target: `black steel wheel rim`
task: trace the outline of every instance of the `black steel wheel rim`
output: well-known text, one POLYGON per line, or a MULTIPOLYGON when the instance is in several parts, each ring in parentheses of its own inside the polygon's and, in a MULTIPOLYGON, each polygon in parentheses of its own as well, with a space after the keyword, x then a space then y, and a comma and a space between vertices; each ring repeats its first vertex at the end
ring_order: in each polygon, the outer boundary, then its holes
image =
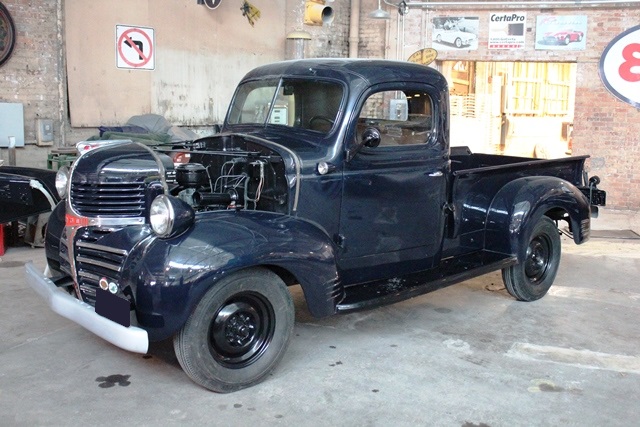
POLYGON ((275 314, 271 303, 262 295, 251 292, 246 292, 235 295, 226 301, 216 313, 211 322, 208 335, 209 347, 211 354, 218 363, 230 368, 243 368, 255 362, 266 350, 274 337, 275 325, 275 314))
POLYGON ((546 278, 552 255, 551 242, 544 236, 538 236, 531 240, 527 249, 526 260, 524 266, 525 274, 532 284, 538 284, 546 278))

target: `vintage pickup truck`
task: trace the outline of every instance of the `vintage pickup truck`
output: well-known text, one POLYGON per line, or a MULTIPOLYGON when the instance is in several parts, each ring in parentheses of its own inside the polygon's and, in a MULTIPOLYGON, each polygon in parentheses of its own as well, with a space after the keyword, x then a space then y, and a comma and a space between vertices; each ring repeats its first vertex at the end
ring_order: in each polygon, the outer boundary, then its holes
POLYGON ((228 393, 260 382, 277 364, 287 347, 294 324, 294 307, 287 286, 300 284, 310 313, 319 317, 365 309, 409 298, 501 268, 507 291, 520 301, 540 299, 554 282, 562 251, 558 222, 566 222, 568 233, 578 245, 589 238, 591 216, 607 195, 582 173, 587 156, 550 160, 540 160, 471 153, 463 148, 449 148, 448 86, 444 77, 434 69, 415 64, 380 60, 321 59, 280 62, 249 71, 236 90, 220 134, 177 145, 152 147, 130 142, 115 143, 88 151, 78 158, 69 172, 59 172, 57 186, 64 199, 52 213, 46 235, 47 276, 28 264, 26 271, 28 282, 58 312, 121 348, 145 354, 150 342, 172 338, 179 363, 191 379, 210 390, 228 393))

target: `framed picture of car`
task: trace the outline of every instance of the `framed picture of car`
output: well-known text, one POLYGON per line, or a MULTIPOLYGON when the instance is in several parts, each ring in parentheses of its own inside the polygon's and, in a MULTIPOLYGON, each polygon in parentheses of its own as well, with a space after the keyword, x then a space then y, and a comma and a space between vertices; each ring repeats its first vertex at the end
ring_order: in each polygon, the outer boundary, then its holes
POLYGON ((535 46, 535 50, 584 50, 586 46, 587 15, 564 15, 560 16, 550 15, 537 15, 535 46))
POLYGON ((12 53, 15 43, 15 27, 12 18, 4 4, 0 2, 0 67, 8 60, 12 53))
POLYGON ((447 16, 433 18, 432 23, 432 46, 437 50, 478 50, 478 29, 479 17, 455 17, 447 16))

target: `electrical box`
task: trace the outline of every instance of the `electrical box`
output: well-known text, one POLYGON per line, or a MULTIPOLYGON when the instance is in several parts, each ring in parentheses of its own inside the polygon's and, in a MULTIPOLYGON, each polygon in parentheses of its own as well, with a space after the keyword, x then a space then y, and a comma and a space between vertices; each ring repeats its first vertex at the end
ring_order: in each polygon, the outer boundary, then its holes
POLYGON ((9 137, 15 137, 15 147, 24 147, 24 117, 23 104, 19 103, 6 103, 0 102, 0 147, 9 147, 9 137))
POLYGON ((53 120, 49 119, 36 119, 36 124, 37 138, 36 142, 38 146, 49 146, 53 145, 53 120))
POLYGON ((408 121, 408 104, 406 99, 391 99, 389 106, 389 119, 391 120, 408 121))

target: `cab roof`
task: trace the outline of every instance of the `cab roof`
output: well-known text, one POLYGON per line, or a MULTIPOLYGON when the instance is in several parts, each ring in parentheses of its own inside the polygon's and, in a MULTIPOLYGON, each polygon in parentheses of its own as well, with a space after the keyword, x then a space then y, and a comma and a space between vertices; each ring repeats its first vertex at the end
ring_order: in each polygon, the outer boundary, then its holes
POLYGON ((273 77, 310 77, 329 78, 341 80, 352 86, 359 82, 364 83, 368 86, 389 82, 419 82, 430 83, 437 86, 447 84, 441 73, 434 69, 423 65, 414 63, 379 59, 334 59, 308 59, 284 61, 261 66, 256 68, 245 75, 242 81, 273 77))

